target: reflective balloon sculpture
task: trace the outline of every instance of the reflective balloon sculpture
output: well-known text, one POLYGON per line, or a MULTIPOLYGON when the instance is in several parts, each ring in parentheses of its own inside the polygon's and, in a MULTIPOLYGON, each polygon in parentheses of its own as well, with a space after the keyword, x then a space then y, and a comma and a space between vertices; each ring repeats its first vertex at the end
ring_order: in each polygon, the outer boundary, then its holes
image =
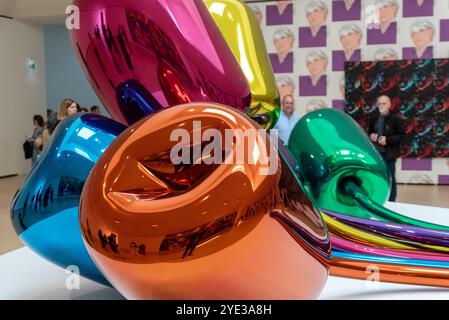
POLYGON ((133 299, 278 299, 315 298, 323 288, 328 271, 333 275, 365 279, 367 267, 375 263, 381 273, 381 281, 432 285, 449 286, 449 262, 447 256, 417 251, 415 255, 419 260, 410 260, 405 252, 403 258, 388 258, 389 250, 380 250, 376 256, 359 253, 344 254, 345 249, 360 247, 356 239, 364 239, 373 245, 387 246, 400 250, 413 249, 413 241, 408 245, 356 230, 337 222, 331 226, 355 237, 354 241, 332 237, 332 243, 339 252, 332 254, 326 226, 314 201, 310 199, 293 171, 293 161, 283 146, 273 149, 273 140, 266 139, 257 129, 257 125, 244 115, 225 106, 203 103, 193 103, 162 111, 133 125, 114 141, 95 166, 86 183, 80 205, 80 222, 84 239, 89 252, 107 278, 125 297, 133 299), (216 139, 222 141, 228 129, 235 132, 243 129, 256 132, 256 144, 245 143, 219 144, 220 150, 208 148, 207 143, 216 139), (171 153, 179 142, 171 135, 178 129, 185 130, 182 152, 190 156, 188 164, 173 164, 171 153), (251 161, 240 163, 226 160, 234 156, 242 146, 246 155, 259 155, 251 161), (204 140, 207 129, 217 129, 222 135, 204 140), (207 158, 218 154, 222 155, 222 163, 207 162, 207 158), (273 166, 274 162, 278 170, 265 176, 262 169, 273 166), (200 147, 202 151, 197 160, 193 156, 195 147, 200 147), (203 140, 195 141, 195 136, 202 133, 203 140), (201 123, 201 128, 195 127, 195 122, 201 123), (282 271, 273 278, 275 270, 282 271))
POLYGON ((251 10, 236 0, 75 0, 81 12, 80 30, 71 30, 72 42, 88 79, 114 120, 92 115, 72 116, 59 125, 51 142, 15 196, 11 207, 13 223, 22 240, 37 253, 61 266, 76 265, 84 276, 99 282, 110 283, 127 298, 178 299, 277 299, 317 298, 329 275, 367 279, 367 268, 374 264, 379 269, 381 281, 449 287, 449 228, 412 219, 383 208, 390 182, 382 160, 363 132, 349 116, 334 110, 318 110, 302 118, 292 133, 288 150, 262 130, 273 128, 279 115, 279 97, 261 33, 251 10), (237 137, 239 132, 253 132, 256 144, 237 137), (242 150, 247 156, 243 162, 229 161, 242 150), (173 162, 185 155, 191 162, 173 162), (234 134, 230 140, 226 138, 226 131, 234 134))
POLYGON ((21 187, 15 194, 11 207, 13 226, 23 242, 37 253, 58 265, 65 268, 74 264, 79 268, 81 275, 96 281, 107 284, 107 282, 95 266, 88 254, 82 242, 78 219, 78 211, 79 201, 84 184, 92 168, 104 151, 126 127, 117 122, 102 116, 91 114, 80 114, 70 117, 59 124, 53 135, 51 140, 21 187))
POLYGON ((108 111, 114 119, 126 124, 131 124, 143 117, 163 108, 194 101, 206 101, 222 103, 243 111, 248 109, 251 99, 250 91, 244 75, 227 44, 201 0, 178 1, 174 0, 143 1, 139 0, 75 0, 74 4, 80 8, 80 29, 71 30, 72 41, 82 66, 92 86, 108 111))
POLYGON ((449 231, 449 227, 418 220, 398 214, 379 205, 379 203, 384 203, 389 195, 390 179, 383 160, 359 125, 348 115, 333 109, 323 109, 305 115, 298 123, 292 132, 288 145, 293 156, 297 161, 297 170, 304 183, 321 208, 328 210, 335 211, 362 218, 374 218, 382 221, 399 223, 414 226, 449 231))
POLYGON ((267 129, 274 127, 279 117, 279 111, 280 99, 263 37, 260 27, 251 9, 243 3, 233 0, 204 0, 212 17, 221 31, 226 41, 242 69, 248 81, 252 96, 250 108, 248 114, 259 123, 260 126, 267 129))
POLYGON ((227 299, 310 298, 317 297, 327 279, 327 270, 318 260, 329 258, 330 246, 326 226, 313 202, 308 199, 291 168, 281 154, 257 130, 257 125, 244 115, 225 106, 202 103, 191 103, 160 112, 130 127, 110 146, 94 168, 86 183, 80 205, 80 222, 88 250, 108 279, 125 297, 136 299, 227 299), (253 130, 256 135, 255 146, 244 142, 220 143, 213 153, 223 155, 221 163, 206 164, 210 154, 204 140, 195 142, 194 134, 205 135, 209 129, 217 129, 224 141, 225 134, 243 129, 253 130), (188 137, 184 152, 190 155, 195 147, 203 147, 199 164, 196 159, 177 165, 172 164, 170 153, 179 141, 171 136, 176 129, 184 129, 188 137), (251 157, 256 151, 258 155, 253 161, 238 162, 233 160, 241 147, 251 157), (273 174, 262 175, 271 166, 275 166, 273 174), (114 244, 105 240, 115 238, 114 244), (202 126, 195 129, 195 122, 202 126))
MULTIPOLYGON (((310 194, 324 210, 324 217, 330 230, 334 258, 344 258, 358 261, 363 264, 380 262, 399 265, 448 268, 448 256, 440 253, 449 251, 448 244, 449 234, 446 227, 412 219, 386 210, 371 211, 369 204, 386 201, 389 191, 389 178, 383 161, 362 130, 349 116, 337 110, 323 109, 308 114, 299 121, 293 131, 288 144, 292 155, 296 160, 296 169, 301 180, 310 194), (418 221, 421 226, 416 226, 410 221, 418 221), (366 218, 374 218, 381 221, 366 220, 366 218), (427 229, 422 226, 435 228, 440 230, 427 229), (393 222, 401 222, 407 225, 401 225, 393 222)), ((409 283, 396 269, 397 276, 392 275, 389 281, 406 283, 444 285, 443 281, 420 279, 415 272, 409 283)), ((349 269, 344 271, 341 269, 334 275, 355 276, 349 269)), ((404 272, 410 267, 402 267, 404 272)))
POLYGON ((356 214, 364 218, 370 218, 366 211, 359 207, 354 199, 346 194, 345 189, 346 184, 353 183, 366 192, 376 201, 383 202, 388 198, 390 187, 389 177, 384 162, 375 148, 364 133, 362 128, 348 115, 333 109, 322 109, 308 114, 301 118, 293 130, 288 145, 293 157, 297 159, 299 174, 310 192, 317 201, 320 208, 356 214))

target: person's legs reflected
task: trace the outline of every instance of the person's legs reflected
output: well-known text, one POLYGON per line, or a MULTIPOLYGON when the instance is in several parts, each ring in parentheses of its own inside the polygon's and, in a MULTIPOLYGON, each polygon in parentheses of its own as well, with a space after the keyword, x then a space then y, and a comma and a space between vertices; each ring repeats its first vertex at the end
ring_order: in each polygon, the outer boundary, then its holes
POLYGON ((384 155, 382 154, 383 159, 386 165, 388 171, 390 175, 391 186, 391 190, 389 198, 389 201, 394 202, 396 201, 397 194, 397 190, 396 175, 395 177, 396 171, 396 160, 389 160, 385 159, 384 155))
POLYGON ((397 193, 396 175, 395 177, 396 169, 396 160, 392 161, 391 160, 387 160, 384 158, 385 163, 387 167, 387 169, 390 175, 391 186, 391 190, 389 198, 389 201, 394 202, 396 201, 397 193))
POLYGON ((397 193, 397 186, 395 173, 396 171, 396 161, 388 161, 388 165, 391 176, 391 180, 392 184, 391 192, 390 194, 389 201, 394 202, 396 201, 397 193))

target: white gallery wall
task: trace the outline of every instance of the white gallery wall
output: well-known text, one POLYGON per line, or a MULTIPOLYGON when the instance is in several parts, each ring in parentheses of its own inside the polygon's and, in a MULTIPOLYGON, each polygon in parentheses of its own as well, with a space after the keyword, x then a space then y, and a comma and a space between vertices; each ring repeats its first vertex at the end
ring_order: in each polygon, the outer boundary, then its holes
POLYGON ((30 160, 25 160, 22 146, 25 138, 31 136, 33 130, 32 119, 35 114, 41 114, 45 120, 46 102, 45 73, 44 42, 44 35, 42 26, 11 19, 0 18, 0 176, 15 174, 25 174, 31 166, 30 160), (37 70, 33 71, 26 66, 28 57, 37 63, 37 70))

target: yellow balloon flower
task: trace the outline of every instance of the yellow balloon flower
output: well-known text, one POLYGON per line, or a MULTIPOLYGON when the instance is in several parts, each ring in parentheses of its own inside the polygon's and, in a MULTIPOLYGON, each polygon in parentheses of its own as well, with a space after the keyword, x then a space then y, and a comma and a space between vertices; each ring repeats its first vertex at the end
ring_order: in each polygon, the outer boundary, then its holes
POLYGON ((249 84, 252 96, 251 105, 247 114, 257 121, 261 127, 268 129, 273 128, 279 118, 280 106, 280 100, 274 76, 268 56, 262 32, 252 10, 246 5, 236 0, 205 0, 205 3, 211 15, 221 32, 243 71, 249 84))

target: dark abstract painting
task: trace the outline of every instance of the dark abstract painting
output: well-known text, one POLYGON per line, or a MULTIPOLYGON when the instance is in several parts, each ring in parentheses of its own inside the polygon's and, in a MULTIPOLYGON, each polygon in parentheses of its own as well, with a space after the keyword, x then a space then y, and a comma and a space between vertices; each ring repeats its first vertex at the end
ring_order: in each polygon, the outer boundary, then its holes
POLYGON ((345 112, 351 115, 366 131, 370 120, 377 111, 376 101, 379 96, 386 95, 390 97, 392 102, 392 110, 403 122, 406 135, 401 145, 401 153, 403 157, 427 158, 442 157, 449 157, 449 59, 421 59, 419 60, 403 60, 368 62, 346 62, 345 67, 345 85, 346 99, 345 112))

